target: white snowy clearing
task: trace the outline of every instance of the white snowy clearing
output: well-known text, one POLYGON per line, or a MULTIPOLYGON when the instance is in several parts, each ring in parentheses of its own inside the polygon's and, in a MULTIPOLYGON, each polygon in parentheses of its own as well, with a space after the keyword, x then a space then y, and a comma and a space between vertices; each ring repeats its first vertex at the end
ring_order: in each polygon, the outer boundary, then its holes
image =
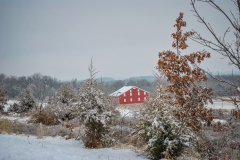
POLYGON ((218 109, 228 109, 226 110, 236 109, 235 105, 233 105, 233 104, 229 102, 225 102, 213 101, 213 105, 210 103, 208 103, 207 108, 218 109))
POLYGON ((122 116, 129 117, 133 117, 134 111, 133 110, 123 109, 117 109, 120 113, 122 116))
POLYGON ((34 136, 10 135, 6 135, 0 134, 0 159, 3 160, 50 160, 80 160, 144 160, 148 159, 144 156, 140 155, 129 149, 119 149, 115 150, 111 148, 95 149, 86 149, 81 141, 71 139, 66 141, 63 137, 47 137, 43 139, 38 139, 34 136))
POLYGON ((12 105, 15 103, 19 103, 19 101, 15 100, 8 100, 6 105, 3 106, 5 106, 4 111, 4 112, 8 112, 7 111, 11 104, 12 105))

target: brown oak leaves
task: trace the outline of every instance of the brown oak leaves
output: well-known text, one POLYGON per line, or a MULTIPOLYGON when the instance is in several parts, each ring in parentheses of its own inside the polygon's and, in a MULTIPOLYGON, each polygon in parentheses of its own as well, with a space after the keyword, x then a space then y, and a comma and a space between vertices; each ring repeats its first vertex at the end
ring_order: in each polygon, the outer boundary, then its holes
POLYGON ((211 95, 213 94, 211 88, 207 88, 202 85, 202 82, 207 82, 207 77, 204 70, 203 70, 197 66, 206 58, 210 58, 210 54, 204 50, 203 52, 198 51, 189 55, 180 55, 179 49, 184 50, 189 46, 185 43, 188 37, 193 35, 195 32, 187 32, 183 34, 181 28, 186 26, 186 22, 182 21, 183 13, 180 13, 180 16, 176 20, 177 23, 173 26, 178 28, 177 29, 176 33, 173 33, 172 36, 174 40, 172 47, 177 49, 177 54, 171 51, 164 51, 159 53, 159 59, 157 68, 171 83, 168 87, 167 91, 171 93, 175 96, 175 100, 176 109, 174 113, 177 118, 183 122, 187 123, 188 126, 191 126, 194 131, 201 129, 202 123, 203 121, 208 125, 210 125, 213 118, 211 108, 210 110, 204 107, 204 104, 208 102, 212 103, 211 95))

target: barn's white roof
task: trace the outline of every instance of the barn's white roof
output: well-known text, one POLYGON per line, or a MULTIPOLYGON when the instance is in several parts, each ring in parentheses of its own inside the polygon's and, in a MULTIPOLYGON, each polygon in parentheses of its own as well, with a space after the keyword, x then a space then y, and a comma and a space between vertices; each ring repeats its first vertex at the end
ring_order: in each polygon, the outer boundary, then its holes
POLYGON ((126 92, 132 88, 136 86, 125 86, 116 91, 109 95, 112 96, 118 96, 126 92))

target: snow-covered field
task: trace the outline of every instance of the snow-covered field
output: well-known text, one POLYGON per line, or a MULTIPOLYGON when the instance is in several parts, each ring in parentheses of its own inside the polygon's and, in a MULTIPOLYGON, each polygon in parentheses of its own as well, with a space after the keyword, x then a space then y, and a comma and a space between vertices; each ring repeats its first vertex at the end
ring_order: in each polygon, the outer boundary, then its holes
POLYGON ((217 109, 229 109, 227 110, 235 109, 235 107, 232 103, 228 102, 225 102, 213 101, 213 106, 210 102, 207 106, 208 108, 217 109))
MULTIPOLYGON (((0 134, 0 160, 13 160, 17 159, 21 160, 39 160, 46 159, 55 160, 53 159, 60 160, 74 159, 87 160, 140 160, 147 159, 147 157, 140 155, 132 150, 128 149, 115 149, 111 148, 93 149, 89 149, 85 148, 83 142, 73 139, 67 140, 63 137, 46 137, 43 139, 38 139, 34 136, 9 135, 0 134)), ((217 109, 234 109, 234 105, 228 102, 223 102, 214 101, 214 105, 208 104, 208 108, 217 109)), ((2 118, 6 119, 13 120, 17 119, 25 124, 29 119, 29 117, 20 117, 14 114, 9 116, 2 115, 1 119, 2 118)), ((118 109, 122 116, 133 117, 134 111, 127 109, 118 109)), ((19 102, 15 100, 9 100, 7 105, 5 105, 4 111, 7 111, 11 104, 19 102)), ((221 123, 225 123, 225 120, 215 119, 214 118, 213 123, 220 121, 221 123)))
MULTIPOLYGON (((93 149, 89 149, 85 148, 83 143, 80 141, 72 139, 68 140, 65 140, 65 137, 47 137, 43 139, 38 139, 34 136, 10 135, 6 135, 0 134, 0 160, 17 160, 15 159, 22 160, 46 160, 55 160, 53 159, 60 160, 65 160, 69 159, 74 160, 74 159, 83 160, 143 160, 148 158, 146 156, 140 155, 132 150, 128 149, 115 149, 111 148, 93 149)), ((13 120, 17 120, 26 123, 29 119, 29 117, 20 117, 16 114, 17 115, 13 114, 9 116, 2 115, 1 118, 6 119, 13 120)), ((19 103, 15 100, 9 100, 7 105, 5 105, 5 111, 14 103, 19 103)), ((120 110, 121 114, 124 115, 131 116, 131 110, 120 110)))
POLYGON ((10 135, 6 135, 0 134, 0 159, 3 160, 50 160, 80 160, 144 160, 148 159, 144 156, 140 155, 129 149, 119 149, 115 150, 111 148, 95 149, 86 149, 81 141, 73 140, 74 139, 66 140, 61 137, 47 137, 44 139, 38 139, 34 136, 10 135))
POLYGON ((128 117, 132 117, 134 113, 134 111, 133 110, 123 109, 117 109, 120 113, 122 116, 128 117))

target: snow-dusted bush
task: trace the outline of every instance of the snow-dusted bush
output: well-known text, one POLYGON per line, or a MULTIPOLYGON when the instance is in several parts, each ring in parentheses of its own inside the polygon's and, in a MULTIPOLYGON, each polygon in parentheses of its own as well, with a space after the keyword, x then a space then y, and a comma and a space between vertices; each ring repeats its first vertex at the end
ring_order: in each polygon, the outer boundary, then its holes
POLYGON ((20 109, 18 107, 20 106, 16 103, 12 103, 14 104, 10 104, 10 107, 6 110, 9 112, 16 112, 20 109))
POLYGON ((50 99, 48 105, 44 108, 53 111, 58 118, 64 120, 68 119, 66 120, 73 119, 75 116, 77 107, 77 103, 75 103, 77 100, 77 95, 76 97, 77 92, 73 87, 72 83, 68 82, 67 82, 60 86, 60 87, 56 94, 56 97, 52 99, 50 99))
POLYGON ((20 95, 19 106, 15 109, 17 109, 16 112, 20 112, 21 113, 23 112, 27 112, 32 109, 36 105, 35 98, 34 98, 32 89, 29 87, 27 87, 27 88, 23 90, 23 93, 22 91, 20 95))
POLYGON ((175 158, 181 155, 185 147, 185 138, 182 133, 181 123, 176 120, 172 115, 173 105, 173 100, 169 93, 165 93, 166 88, 160 85, 156 89, 147 103, 147 107, 144 114, 142 114, 140 118, 140 122, 138 125, 138 135, 140 135, 147 144, 145 152, 146 151, 151 159, 159 159, 164 157, 167 155, 172 158, 175 158))
POLYGON ((56 95, 56 99, 57 101, 62 103, 65 104, 70 104, 77 101, 77 92, 74 88, 71 82, 66 82, 62 84, 58 90, 56 95))
MULTIPOLYGON (((47 133, 48 135, 53 137, 58 136, 63 136, 61 137, 68 136, 70 135, 70 131, 65 127, 64 127, 61 125, 54 125, 56 126, 51 126, 47 127, 47 133)), ((76 138, 78 137, 73 137, 76 138)))
MULTIPOLYGON (((39 129, 39 124, 33 123, 28 123, 30 124, 20 122, 16 120, 12 122, 13 126, 13 133, 19 134, 32 135, 36 135, 37 133, 38 127, 39 129)), ((53 137, 58 136, 63 136, 61 137, 67 136, 71 135, 70 134, 69 130, 65 127, 61 125, 47 126, 42 124, 41 126, 42 130, 45 134, 53 137)), ((75 137, 73 138, 78 138, 76 137, 75 137)))
POLYGON ((111 124, 112 120, 112 116, 114 116, 113 111, 114 113, 114 108, 108 101, 107 97, 102 91, 99 86, 100 84, 95 80, 94 79, 94 75, 95 75, 92 63, 89 65, 90 78, 86 80, 85 84, 82 86, 81 91, 79 96, 80 104, 80 118, 84 123, 86 128, 85 135, 83 139, 84 142, 86 147, 90 148, 107 147, 111 145, 112 145, 112 140, 109 136, 109 124, 111 124))
POLYGON ((225 115, 220 115, 226 120, 216 121, 218 122, 213 122, 211 127, 204 126, 202 130, 200 130, 202 131, 197 133, 197 138, 193 141, 192 145, 192 149, 200 154, 202 159, 240 159, 240 129, 239 125, 240 121, 240 117, 236 116, 233 116, 233 115, 229 113, 225 113, 225 115))
POLYGON ((73 119, 75 116, 77 112, 76 113, 77 104, 69 104, 69 105, 61 103, 62 102, 56 102, 56 101, 49 104, 45 107, 45 109, 50 110, 59 118, 57 119, 66 120, 73 119))
POLYGON ((19 134, 34 135, 35 135, 37 129, 39 125, 40 124, 30 123, 29 124, 21 122, 17 120, 13 120, 15 121, 12 121, 13 125, 13 132, 19 134))
POLYGON ((57 116, 55 115, 53 111, 49 110, 44 110, 41 112, 35 112, 32 116, 30 122, 37 123, 41 123, 45 125, 58 125, 60 123, 57 116))

